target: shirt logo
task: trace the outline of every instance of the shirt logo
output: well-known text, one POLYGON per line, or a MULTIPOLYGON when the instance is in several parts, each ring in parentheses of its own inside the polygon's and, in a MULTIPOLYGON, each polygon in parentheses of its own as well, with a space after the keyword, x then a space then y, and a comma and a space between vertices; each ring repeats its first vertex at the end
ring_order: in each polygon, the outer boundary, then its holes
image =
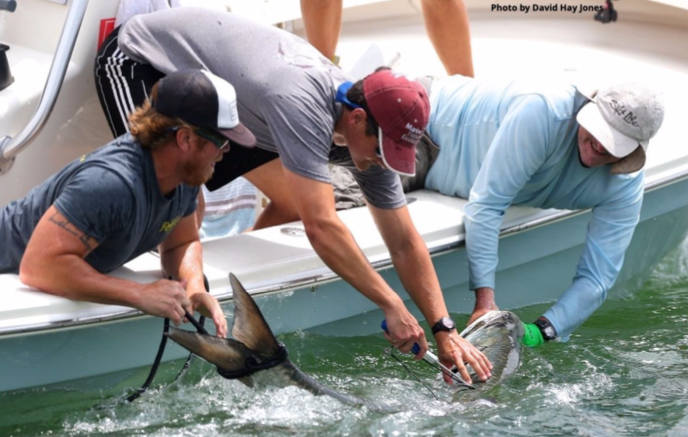
POLYGON ((302 39, 290 34, 288 34, 280 41, 277 56, 280 59, 293 66, 303 69, 315 68, 325 71, 333 71, 339 69, 334 64, 323 56, 319 51, 302 39))
POLYGON ((162 233, 164 232, 167 233, 174 229, 181 219, 181 216, 178 216, 171 220, 172 221, 167 221, 163 223, 161 227, 159 232, 162 233))

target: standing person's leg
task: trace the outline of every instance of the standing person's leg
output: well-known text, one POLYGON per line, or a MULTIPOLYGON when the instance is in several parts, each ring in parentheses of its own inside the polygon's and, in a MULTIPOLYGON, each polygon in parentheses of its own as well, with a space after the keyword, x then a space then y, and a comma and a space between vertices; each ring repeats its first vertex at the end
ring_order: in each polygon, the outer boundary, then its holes
POLYGON ((308 41, 312 45, 316 48, 327 58, 334 61, 338 41, 341 28, 342 10, 342 0, 301 0, 301 10, 308 41))
POLYGON ((292 198, 291 192, 284 181, 284 171, 280 159, 276 159, 259 167, 244 175, 244 177, 257 187, 270 201, 257 219, 251 230, 257 230, 290 222, 300 220, 300 217, 292 198))
POLYGON ((128 117, 136 107, 142 105, 148 96, 154 84, 165 75, 148 65, 136 62, 127 57, 118 47, 118 35, 120 28, 118 27, 106 38, 96 56, 94 71, 96 90, 105 115, 114 137, 117 137, 129 132, 128 117))
POLYGON ((474 75, 471 46, 469 21, 466 7, 463 0, 422 0, 422 6, 426 29, 429 37, 440 59, 449 75, 459 74, 465 76, 473 77, 474 75))

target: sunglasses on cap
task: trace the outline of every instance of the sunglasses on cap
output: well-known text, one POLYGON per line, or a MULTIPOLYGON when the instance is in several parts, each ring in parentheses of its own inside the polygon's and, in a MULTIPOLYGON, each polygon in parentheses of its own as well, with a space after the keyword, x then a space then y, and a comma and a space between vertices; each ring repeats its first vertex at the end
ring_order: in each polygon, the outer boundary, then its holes
POLYGON ((225 137, 209 129, 201 128, 192 128, 188 126, 175 126, 169 130, 173 132, 179 131, 178 130, 183 127, 187 127, 197 134, 200 137, 205 139, 210 142, 214 145, 220 150, 227 152, 230 150, 230 145, 229 140, 225 137))

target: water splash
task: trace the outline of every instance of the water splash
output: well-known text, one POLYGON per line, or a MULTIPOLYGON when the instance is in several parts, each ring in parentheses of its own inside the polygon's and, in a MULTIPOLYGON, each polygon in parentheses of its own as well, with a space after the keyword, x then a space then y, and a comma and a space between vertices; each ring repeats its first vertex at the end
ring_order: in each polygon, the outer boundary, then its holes
MULTIPOLYGON (((100 408, 75 410, 58 420, 31 427, 0 431, 1 435, 89 435, 211 436, 374 435, 378 436, 411 435, 514 435, 629 435, 660 435, 683 436, 688 418, 688 336, 685 329, 688 322, 688 242, 684 242, 652 271, 650 278, 631 298, 608 301, 576 333, 568 343, 554 343, 541 348, 524 350, 520 372, 480 400, 464 404, 450 402, 452 391, 426 366, 419 364, 414 368, 442 399, 436 400, 398 364, 385 358, 381 350, 387 345, 380 335, 350 338, 320 336, 306 331, 280 336, 298 366, 320 381, 338 391, 407 408, 404 412, 393 414, 375 413, 363 407, 344 406, 333 399, 315 396, 294 387, 249 389, 236 381, 227 381, 218 376, 212 366, 197 360, 179 381, 154 387, 131 405, 115 402, 125 394, 120 392, 101 402, 100 408)), ((523 309, 523 312, 541 313, 542 305, 523 309)))

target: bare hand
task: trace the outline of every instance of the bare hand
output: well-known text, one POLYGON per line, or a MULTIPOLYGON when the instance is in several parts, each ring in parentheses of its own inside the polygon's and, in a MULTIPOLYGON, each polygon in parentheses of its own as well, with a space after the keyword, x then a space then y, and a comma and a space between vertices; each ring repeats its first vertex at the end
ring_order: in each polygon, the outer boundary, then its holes
POLYGON ((475 289, 476 301, 473 312, 467 324, 468 326, 483 315, 491 311, 495 310, 499 310, 495 302, 494 297, 494 289, 486 287, 475 289))
POLYGON ((496 311, 500 309, 495 305, 494 307, 488 308, 474 309, 474 311, 471 316, 467 324, 467 326, 469 325, 482 316, 487 313, 492 311, 496 311))
POLYGON ((184 310, 191 311, 192 307, 184 288, 185 283, 163 279, 144 286, 143 290, 135 307, 148 314, 165 318, 169 318, 175 325, 179 325, 183 321, 185 314, 184 310))
POLYGON ((204 315, 211 318, 216 327, 216 335, 222 338, 226 338, 228 333, 226 319, 219 303, 216 298, 206 292, 199 292, 190 296, 190 300, 192 305, 192 311, 197 310, 204 315))
MULTIPOLYGON (((456 331, 447 332, 441 331, 436 334, 435 338, 437 342, 440 362, 444 365, 449 368, 456 366, 462 379, 470 384, 472 382, 465 364, 468 363, 473 369, 481 380, 484 381, 491 376, 492 365, 486 356, 469 342, 458 335, 456 331)), ((451 384, 452 380, 451 377, 443 373, 443 377, 446 383, 451 384)))
POLYGON ((428 346, 424 331, 420 326, 417 321, 408 311, 403 304, 395 311, 385 312, 385 316, 387 323, 388 333, 385 334, 386 339, 396 348, 404 353, 409 353, 416 342, 420 347, 420 352, 414 356, 416 360, 421 359, 428 350, 428 346))

